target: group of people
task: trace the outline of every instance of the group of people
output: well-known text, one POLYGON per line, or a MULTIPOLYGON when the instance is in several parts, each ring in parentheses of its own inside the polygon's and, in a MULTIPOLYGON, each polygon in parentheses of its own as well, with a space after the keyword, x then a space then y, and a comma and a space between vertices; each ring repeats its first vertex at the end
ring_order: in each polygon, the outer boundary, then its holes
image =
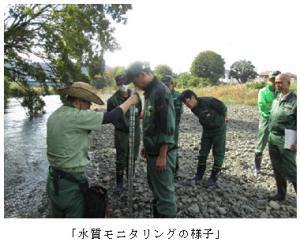
MULTIPOLYGON (((139 153, 147 161, 147 182, 153 194, 152 208, 154 218, 175 218, 177 212, 174 182, 176 174, 179 168, 178 149, 179 126, 184 103, 198 119, 203 128, 198 159, 196 174, 192 179, 198 184, 203 178, 209 153, 212 149, 214 161, 209 178, 205 183, 208 188, 213 187, 216 183, 222 167, 225 155, 227 116, 227 107, 223 102, 213 97, 198 97, 192 90, 186 90, 180 93, 174 90, 175 84, 172 76, 166 76, 159 80, 154 76, 149 66, 143 62, 135 62, 128 67, 125 73, 116 77, 117 91, 108 99, 106 112, 89 110, 92 103, 103 104, 95 89, 87 83, 75 82, 69 87, 60 89, 61 94, 66 96, 67 102, 63 105, 50 116, 47 123, 47 152, 49 164, 49 172, 47 186, 47 190, 51 201, 53 217, 84 217, 84 199, 80 186, 73 179, 87 183, 85 168, 89 162, 88 153, 88 135, 90 131, 100 129, 103 124, 111 123, 115 126, 114 141, 116 152, 116 192, 122 193, 124 189, 124 176, 128 174, 129 144, 129 107, 135 105, 135 111, 134 160, 138 159, 139 153), (131 83, 144 92, 144 104, 143 108, 139 95, 127 87, 131 83), (139 127, 142 119, 142 133, 139 127)), ((289 150, 283 148, 284 134, 284 129, 291 129, 296 130, 296 95, 289 91, 290 80, 286 74, 278 74, 271 84, 271 78, 266 88, 260 91, 259 103, 261 118, 259 128, 259 137, 255 155, 255 175, 259 175, 263 150, 269 139, 270 154, 275 176, 278 192, 272 199, 281 201, 285 199, 286 189, 286 179, 291 180, 296 190, 296 144, 289 150)))
POLYGON ((259 175, 261 170, 262 154, 268 142, 269 146, 269 153, 274 173, 277 188, 277 192, 274 196, 270 196, 270 200, 281 201, 285 200, 287 189, 287 179, 293 184, 296 193, 297 191, 297 169, 296 156, 297 146, 296 142, 289 147, 285 147, 286 130, 297 131, 297 98, 296 94, 290 91, 290 86, 291 82, 290 78, 287 74, 283 74, 279 71, 275 71, 270 73, 267 85, 259 91, 258 97, 259 121, 259 128, 255 152, 254 173, 255 177, 259 175))

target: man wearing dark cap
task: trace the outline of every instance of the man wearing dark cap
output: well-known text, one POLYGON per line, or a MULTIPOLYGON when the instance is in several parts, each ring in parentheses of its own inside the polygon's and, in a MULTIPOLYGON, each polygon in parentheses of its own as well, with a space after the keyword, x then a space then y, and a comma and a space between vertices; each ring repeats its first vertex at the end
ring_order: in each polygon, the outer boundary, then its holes
POLYGON ((182 111, 183 113, 183 107, 182 103, 179 98, 180 94, 180 93, 175 90, 175 83, 172 76, 168 75, 162 79, 162 82, 170 89, 173 99, 176 117, 175 120, 175 141, 177 149, 176 160, 176 173, 178 172, 179 168, 178 147, 179 148, 178 144, 179 136, 179 127, 182 111))
POLYGON ((126 72, 126 76, 127 82, 133 82, 136 86, 144 91, 145 99, 143 121, 143 142, 144 146, 142 150, 142 155, 147 159, 147 177, 149 186, 153 193, 154 198, 153 203, 153 213, 154 217, 164 218, 167 217, 176 217, 177 208, 176 207, 176 200, 174 184, 174 178, 176 162, 176 145, 174 140, 175 124, 175 113, 172 95, 169 89, 153 75, 151 70, 147 64, 143 62, 135 62, 129 66, 126 72))
POLYGON ((214 162, 210 177, 207 182, 207 187, 211 187, 215 185, 218 175, 222 168, 223 163, 225 154, 226 134, 227 108, 224 103, 217 99, 212 97, 198 97, 193 91, 189 90, 185 90, 180 96, 180 100, 199 118, 199 121, 203 128, 201 140, 201 145, 198 158, 198 162, 197 171, 194 179, 196 183, 202 180, 204 174, 206 169, 206 163, 211 147, 213 152, 214 162))
MULTIPOLYGON (((128 177, 128 170, 129 148, 129 128, 130 112, 126 112, 123 116, 115 126, 114 138, 114 142, 116 150, 116 191, 120 193, 123 191, 123 182, 124 172, 126 169, 126 174, 128 177)), ((125 83, 124 75, 118 75, 115 79, 118 90, 108 99, 107 104, 107 112, 111 111, 129 98, 132 92, 125 83)), ((139 119, 142 108, 140 101, 136 106, 135 129, 135 141, 134 160, 136 160, 138 155, 140 140, 140 128, 139 119)))
POLYGON ((256 147, 255 149, 254 176, 260 175, 262 157, 264 149, 265 149, 268 139, 269 135, 269 120, 270 112, 273 100, 277 97, 277 93, 275 89, 275 78, 279 73, 280 75, 280 71, 274 71, 269 73, 269 79, 266 86, 259 91, 258 96, 259 123, 257 139, 256 147))

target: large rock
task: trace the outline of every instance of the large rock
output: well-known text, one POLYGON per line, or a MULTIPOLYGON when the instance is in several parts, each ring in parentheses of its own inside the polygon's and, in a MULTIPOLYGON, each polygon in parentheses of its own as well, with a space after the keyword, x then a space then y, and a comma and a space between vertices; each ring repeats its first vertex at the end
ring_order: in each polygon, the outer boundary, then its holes
POLYGON ((220 207, 217 209, 218 211, 221 215, 225 215, 227 212, 225 208, 224 207, 220 207))
POLYGON ((275 210, 279 210, 280 208, 280 204, 279 204, 275 201, 270 201, 269 204, 270 207, 275 210))
POLYGON ((192 215, 197 215, 200 211, 200 209, 198 205, 196 204, 192 204, 188 209, 189 213, 194 214, 192 215))

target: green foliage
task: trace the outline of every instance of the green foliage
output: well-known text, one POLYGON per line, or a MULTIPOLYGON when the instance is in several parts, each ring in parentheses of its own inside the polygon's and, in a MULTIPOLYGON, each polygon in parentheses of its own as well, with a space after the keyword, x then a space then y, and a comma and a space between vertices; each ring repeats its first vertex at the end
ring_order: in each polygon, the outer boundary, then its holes
MULTIPOLYGON (((115 29, 112 25, 113 22, 126 24, 127 19, 125 16, 126 12, 131 9, 131 5, 125 4, 91 4, 41 5, 37 4, 27 5, 16 4, 18 5, 9 5, 8 9, 5 13, 4 28, 4 50, 5 76, 9 82, 17 82, 21 85, 26 85, 28 78, 38 80, 47 93, 48 87, 46 81, 49 80, 55 82, 58 87, 67 85, 74 81, 101 82, 105 68, 104 53, 107 51, 112 51, 119 48, 114 35, 115 29), (31 61, 33 59, 38 60, 38 63, 31 61)), ((32 105, 33 102, 27 100, 25 104, 32 105)), ((27 95, 34 95, 31 91, 27 95)))
POLYGON ((27 109, 27 113, 31 120, 34 116, 35 117, 39 115, 37 114, 44 113, 44 109, 45 103, 41 98, 39 94, 34 91, 33 89, 29 89, 25 96, 24 97, 22 102, 21 105, 27 109))
POLYGON ((6 107, 8 102, 9 94, 10 84, 6 78, 4 78, 4 107, 6 107))
POLYGON ((102 83, 104 83, 105 86, 115 87, 116 86, 115 77, 120 74, 123 74, 125 71, 125 67, 119 66, 118 67, 110 68, 109 67, 106 71, 105 69, 104 75, 100 78, 103 78, 102 83))
POLYGON ((191 74, 186 72, 184 73, 182 73, 178 75, 175 79, 176 85, 179 88, 183 88, 188 87, 188 84, 191 77, 191 74))
POLYGON ((164 77, 168 75, 173 75, 173 72, 171 68, 172 67, 168 67, 170 66, 163 64, 159 64, 161 65, 157 65, 154 69, 154 74, 158 79, 162 79, 164 77))
POLYGON ((294 82, 292 83, 291 84, 290 89, 292 92, 297 93, 297 84, 298 83, 294 82))
POLYGON ((210 84, 216 84, 221 77, 224 76, 225 70, 224 63, 225 65, 224 59, 218 54, 212 51, 205 51, 200 53, 195 57, 190 70, 192 74, 193 75, 197 77, 203 78, 207 78, 209 80, 210 84))
POLYGON ((181 73, 175 78, 174 79, 176 83, 176 87, 180 88, 197 87, 202 87, 207 86, 211 84, 210 80, 206 78, 196 77, 194 76, 189 73, 181 73))
POLYGON ((257 76, 257 72, 255 71, 255 67, 251 62, 251 61, 244 60, 240 60, 233 63, 230 68, 230 72, 229 74, 230 78, 234 78, 237 79, 239 83, 244 83, 250 80, 255 78, 257 76))
MULTIPOLYGON (((27 87, 16 82, 6 82, 9 84, 9 88, 7 91, 7 97, 19 97, 21 98, 27 95, 27 91, 28 87, 27 87)), ((29 88, 31 89, 32 89, 37 93, 42 96, 50 94, 50 95, 55 94, 57 94, 55 88, 49 87, 48 92, 46 93, 43 87, 40 87, 37 86, 29 88)))

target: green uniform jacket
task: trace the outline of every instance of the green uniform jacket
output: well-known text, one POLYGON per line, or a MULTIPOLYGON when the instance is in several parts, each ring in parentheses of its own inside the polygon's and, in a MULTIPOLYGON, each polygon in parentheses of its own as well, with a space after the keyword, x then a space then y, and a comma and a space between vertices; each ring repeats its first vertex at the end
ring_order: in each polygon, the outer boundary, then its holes
POLYGON ((203 134, 205 135, 210 134, 214 134, 220 132, 224 132, 224 131, 226 127, 225 116, 226 111, 227 113, 227 108, 223 102, 215 98, 211 97, 199 97, 198 100, 198 105, 194 108, 191 110, 199 119, 200 124, 203 126, 203 134))
POLYGON ((175 125, 175 113, 173 99, 170 90, 161 82, 155 78, 154 79, 144 92, 145 98, 144 110, 143 129, 143 138, 145 151, 147 155, 154 156, 158 156, 161 144, 167 143, 169 151, 176 148, 174 139, 175 125))
POLYGON ((270 118, 269 123, 270 121, 269 128, 270 132, 275 135, 282 136, 284 135, 284 130, 287 129, 297 130, 297 98, 296 94, 292 93, 290 93, 282 99, 281 100, 281 95, 278 95, 276 99, 273 101, 270 118))
POLYGON ((51 114, 47 122, 47 154, 50 165, 67 172, 84 172, 86 166, 89 162, 88 153, 89 144, 88 143, 88 135, 91 130, 96 130, 101 128, 103 120, 103 113, 101 113, 89 110, 82 110, 66 105, 64 105, 51 114))
POLYGON ((268 83, 265 87, 259 90, 258 97, 258 108, 260 116, 264 118, 265 119, 269 119, 272 103, 274 99, 277 95, 277 92, 271 90, 271 89, 268 83))
MULTIPOLYGON (((115 146, 118 150, 123 151, 128 154, 128 150, 129 140, 128 142, 129 135, 128 137, 129 133, 130 112, 129 111, 124 114, 122 119, 116 124, 115 125, 115 146)), ((120 105, 125 101, 129 98, 128 97, 126 98, 122 96, 120 91, 117 91, 108 99, 107 104, 107 110, 108 112, 112 110, 120 105)), ((135 149, 138 149, 140 138, 140 122, 139 117, 142 110, 141 103, 141 101, 136 107, 137 107, 137 109, 135 121, 136 121, 135 126, 135 149)), ((130 94, 131 90, 129 90, 130 94)), ((137 151, 134 152, 137 153, 137 151)))
POLYGON ((176 117, 175 121, 176 127, 176 131, 179 127, 180 119, 181 119, 181 115, 183 111, 183 105, 181 101, 179 99, 180 93, 174 90, 171 91, 171 92, 173 99, 175 111, 176 117))

